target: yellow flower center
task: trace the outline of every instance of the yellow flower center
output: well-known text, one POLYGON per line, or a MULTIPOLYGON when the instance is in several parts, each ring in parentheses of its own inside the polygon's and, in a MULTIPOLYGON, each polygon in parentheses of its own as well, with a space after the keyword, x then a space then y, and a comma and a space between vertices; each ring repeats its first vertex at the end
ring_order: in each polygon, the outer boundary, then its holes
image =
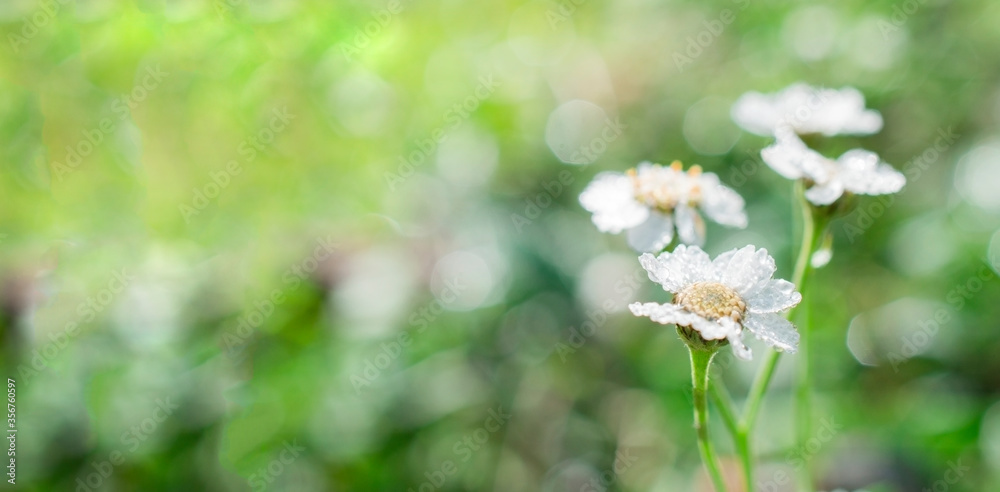
POLYGON ((720 283, 714 282, 697 282, 686 287, 674 296, 673 303, 679 305, 688 311, 711 320, 718 320, 727 316, 737 322, 741 322, 746 310, 746 304, 736 291, 720 283))
POLYGON ((701 167, 697 165, 692 166, 686 173, 681 172, 683 167, 680 161, 674 161, 669 168, 655 166, 646 170, 641 176, 634 167, 625 173, 632 181, 635 196, 638 201, 652 208, 669 213, 681 202, 691 206, 697 206, 701 199, 701 193, 698 178, 702 173, 701 167))

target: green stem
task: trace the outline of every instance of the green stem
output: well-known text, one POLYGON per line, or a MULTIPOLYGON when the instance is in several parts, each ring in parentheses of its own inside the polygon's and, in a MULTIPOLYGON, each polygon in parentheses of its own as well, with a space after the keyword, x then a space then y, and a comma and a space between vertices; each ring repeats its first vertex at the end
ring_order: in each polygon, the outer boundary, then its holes
MULTIPOLYGON (((803 233, 792 282, 801 294, 806 275, 809 270, 809 260, 812 255, 813 249, 819 235, 816 231, 814 215, 808 203, 800 195, 800 199, 803 203, 803 233)), ((744 416, 741 422, 742 426, 751 429, 756 418, 757 413, 765 392, 775 371, 781 352, 771 351, 766 359, 752 384, 744 416)), ((796 309, 794 308, 788 312, 787 318, 791 318, 796 309)))
MULTIPOLYGON (((805 306, 805 316, 799 316, 803 321, 799 323, 800 339, 800 356, 801 366, 796 391, 796 405, 797 437, 798 449, 804 449, 811 434, 812 413, 811 408, 811 383, 810 342, 812 337, 807 319, 809 307, 805 306)), ((811 492, 813 489, 811 460, 807 459, 799 471, 799 478, 800 490, 811 492)))
POLYGON ((747 484, 753 483, 753 476, 752 457, 749 451, 748 440, 746 434, 742 432, 737 414, 735 405, 724 384, 719 378, 710 381, 710 387, 712 399, 719 411, 726 426, 733 438, 736 452, 740 456, 744 474, 744 478, 747 484))
POLYGON ((735 405, 730 396, 723 383, 717 380, 710 380, 710 389, 713 402, 717 407, 725 425, 729 432, 735 435, 738 430, 738 420, 735 409, 735 405))
POLYGON ((734 435, 735 445, 737 453, 740 457, 743 470, 743 475, 746 486, 746 491, 751 492, 754 490, 754 469, 753 456, 750 445, 750 436, 749 431, 741 427, 734 435))
POLYGON ((714 451, 709 438, 708 427, 707 402, 707 392, 709 384, 709 368, 716 351, 707 351, 690 349, 692 373, 695 429, 697 433, 699 450, 703 463, 714 486, 716 492, 726 492, 726 487, 714 451))
MULTIPOLYGON (((743 415, 738 424, 738 432, 734 435, 737 451, 741 457, 748 492, 754 491, 752 464, 750 445, 753 428, 765 394, 772 379, 781 356, 781 352, 771 350, 751 385, 743 415)), ((826 219, 804 198, 804 185, 800 182, 796 182, 796 197, 800 205, 803 219, 802 239, 796 261, 792 282, 803 296, 807 277, 811 270, 810 261, 815 248, 825 229, 826 219)), ((808 379, 801 379, 797 394, 798 412, 808 411, 808 379)), ((808 346, 809 336, 807 328, 800 330, 800 353, 802 362, 806 369, 804 373, 808 378, 808 346)), ((787 314, 787 318, 792 319, 797 309, 793 308, 787 314)), ((799 413, 800 421, 803 414, 799 413)))
MULTIPOLYGON (((830 216, 809 203, 802 193, 802 188, 798 187, 798 195, 802 208, 802 214, 804 218, 803 245, 796 266, 796 285, 804 300, 794 309, 789 312, 789 319, 797 320, 800 335, 799 352, 800 367, 796 390, 796 402, 797 440, 800 450, 804 447, 810 438, 812 425, 811 396, 812 379, 811 348, 812 332, 809 320, 809 309, 806 299, 806 290, 808 286, 808 278, 812 272, 811 256, 824 235, 830 216), (792 317, 801 311, 805 311, 804 316, 792 317)), ((799 475, 800 490, 811 492, 813 488, 811 460, 807 460, 805 466, 801 467, 799 475)))
POLYGON ((764 395, 775 371, 778 362, 780 358, 781 352, 772 350, 769 353, 760 370, 752 383, 749 393, 743 416, 739 423, 739 428, 747 433, 751 432, 764 395))
MULTIPOLYGON (((802 238, 797 258, 792 281, 802 294, 805 281, 810 269, 810 261, 816 245, 825 230, 826 221, 805 198, 802 183, 798 182, 796 186, 796 195, 801 207, 801 213, 803 220, 802 238)), ((794 310, 789 311, 789 319, 794 310)))

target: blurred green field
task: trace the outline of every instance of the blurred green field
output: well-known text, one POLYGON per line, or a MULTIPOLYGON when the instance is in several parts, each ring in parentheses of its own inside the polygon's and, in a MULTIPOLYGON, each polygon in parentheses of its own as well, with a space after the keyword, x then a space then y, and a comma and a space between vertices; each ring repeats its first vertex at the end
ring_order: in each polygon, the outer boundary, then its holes
MULTIPOLYGON (((884 131, 868 137, 837 137, 809 142, 829 157, 858 146, 874 151, 906 175, 908 184, 898 196, 860 197, 855 211, 834 223, 834 257, 811 283, 807 310, 815 326, 815 440, 795 450, 792 399, 796 358, 785 357, 763 408, 757 439, 760 492, 796 491, 788 477, 805 458, 815 460, 821 488, 877 492, 1000 491, 1000 72, 1000 3, 987 0, 792 2, 651 0, 543 2, 227 0, 9 0, 0 4, 0 325, 4 374, 16 387, 16 482, 4 490, 435 491, 706 491, 691 423, 689 361, 675 331, 628 314, 629 301, 665 301, 668 295, 647 279, 623 237, 600 234, 576 199, 593 175, 646 162, 701 164, 746 198, 749 228, 735 231, 709 224, 707 252, 714 254, 749 243, 766 248, 777 260, 779 278, 790 278, 797 234, 791 184, 762 163, 758 152, 772 140, 741 131, 729 118, 730 105, 745 91, 776 91, 797 81, 829 87, 855 86, 885 119, 884 131)), ((716 369, 737 398, 745 394, 766 347, 756 343, 753 363, 723 357, 716 369)), ((738 474, 730 440, 717 431, 714 439, 736 484, 738 474)))

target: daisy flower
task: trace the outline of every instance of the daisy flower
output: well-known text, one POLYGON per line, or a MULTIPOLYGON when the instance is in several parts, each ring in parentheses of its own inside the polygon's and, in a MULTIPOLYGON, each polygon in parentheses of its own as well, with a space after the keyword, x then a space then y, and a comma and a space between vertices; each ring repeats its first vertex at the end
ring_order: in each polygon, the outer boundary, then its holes
POLYGON ((805 179, 808 187, 805 193, 806 198, 815 205, 830 205, 846 192, 870 195, 890 194, 900 191, 906 182, 904 175, 880 159, 875 153, 860 149, 849 150, 835 160, 829 159, 806 146, 796 134, 786 129, 778 131, 775 143, 761 151, 762 158, 771 168, 788 179, 805 179))
POLYGON ((794 352, 798 347, 799 335, 794 326, 779 313, 795 306, 802 300, 801 295, 789 281, 771 278, 775 271, 775 263, 765 250, 750 246, 720 254, 714 261, 700 247, 679 245, 674 252, 665 252, 656 257, 646 252, 638 259, 651 280, 673 294, 672 302, 667 304, 649 303, 633 303, 628 306, 635 316, 645 316, 660 324, 675 324, 687 341, 697 347, 728 341, 737 356, 750 361, 751 352, 742 341, 744 329, 778 350, 794 352))
POLYGON ((701 166, 694 165, 685 173, 680 162, 675 161, 670 167, 645 162, 625 173, 605 172, 598 174, 580 195, 579 200, 584 209, 592 213, 592 220, 600 231, 616 234, 626 231, 627 241, 632 248, 641 252, 660 251, 672 242, 675 228, 681 243, 702 245, 705 238, 705 224, 698 209, 714 221, 725 226, 744 228, 747 224, 747 217, 744 210, 745 202, 734 190, 721 184, 716 173, 702 173, 701 166))
POLYGON ((763 136, 772 136, 778 129, 786 127, 799 134, 820 133, 827 136, 843 134, 860 135, 876 133, 882 128, 883 121, 879 112, 865 108, 864 96, 856 89, 849 87, 839 89, 817 89, 803 83, 797 83, 775 94, 764 94, 757 92, 750 92, 741 96, 732 107, 731 116, 736 123, 747 131, 763 136))

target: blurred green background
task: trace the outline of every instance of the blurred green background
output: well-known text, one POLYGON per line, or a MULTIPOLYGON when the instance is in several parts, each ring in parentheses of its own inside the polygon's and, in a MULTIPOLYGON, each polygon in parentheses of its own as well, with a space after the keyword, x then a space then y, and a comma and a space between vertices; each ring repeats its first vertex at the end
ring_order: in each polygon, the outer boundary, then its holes
MULTIPOLYGON (((782 279, 790 276, 797 232, 790 183, 760 163, 759 150, 771 140, 742 132, 729 120, 729 106, 746 90, 775 91, 799 80, 826 87, 857 86, 886 120, 875 136, 829 138, 816 143, 830 157, 855 146, 873 150, 907 175, 908 185, 897 197, 863 198, 852 214, 834 223, 835 257, 815 276, 808 302, 816 327, 816 436, 807 449, 794 449, 791 396, 796 357, 785 357, 761 414, 759 491, 794 491, 790 477, 803 458, 814 458, 823 490, 863 488, 870 491, 1000 491, 1000 163, 1000 3, 987 0, 763 2, 753 0, 373 1, 221 0, 7 1, 0 3, 0 317, 5 377, 16 380, 17 482, 17 490, 576 491, 706 491, 692 429, 688 356, 673 330, 627 314, 627 302, 668 298, 641 270, 621 236, 600 235, 576 201, 580 190, 601 170, 624 170, 642 161, 699 163, 747 198, 750 226, 742 232, 710 226, 707 251, 713 254, 751 242, 775 255, 782 279)), ((715 370, 741 399, 766 349, 757 343, 753 363, 722 358, 715 370)), ((717 422, 714 438, 736 482, 731 443, 717 422)))

